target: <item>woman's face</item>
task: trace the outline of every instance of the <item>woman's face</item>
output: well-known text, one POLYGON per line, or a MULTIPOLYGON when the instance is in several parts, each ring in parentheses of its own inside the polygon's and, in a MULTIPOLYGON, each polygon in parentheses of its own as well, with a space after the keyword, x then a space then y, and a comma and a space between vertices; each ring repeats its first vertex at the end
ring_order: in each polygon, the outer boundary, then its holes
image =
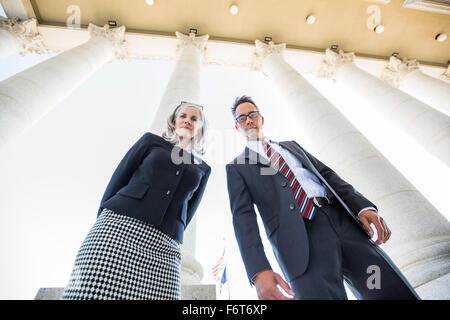
POLYGON ((199 109, 195 107, 190 106, 186 106, 180 111, 175 121, 175 131, 179 137, 187 138, 188 139, 192 139, 201 129, 202 124, 201 121, 201 114, 199 109))

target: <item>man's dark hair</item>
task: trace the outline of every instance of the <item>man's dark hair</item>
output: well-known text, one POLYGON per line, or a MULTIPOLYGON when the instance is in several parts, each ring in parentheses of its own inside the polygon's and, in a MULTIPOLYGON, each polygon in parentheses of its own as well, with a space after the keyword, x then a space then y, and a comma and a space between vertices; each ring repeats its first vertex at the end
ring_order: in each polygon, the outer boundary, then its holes
POLYGON ((248 102, 249 103, 253 104, 258 111, 259 111, 259 109, 258 107, 250 96, 242 95, 243 96, 238 96, 235 100, 232 107, 231 106, 231 111, 233 116, 233 120, 235 120, 236 116, 236 109, 240 104, 248 102))

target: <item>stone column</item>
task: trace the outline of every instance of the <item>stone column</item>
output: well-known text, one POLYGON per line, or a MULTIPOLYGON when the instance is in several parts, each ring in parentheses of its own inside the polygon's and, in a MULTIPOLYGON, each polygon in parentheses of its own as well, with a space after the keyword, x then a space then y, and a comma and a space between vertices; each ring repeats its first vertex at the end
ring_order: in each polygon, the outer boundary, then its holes
POLYGON ((284 59, 282 55, 286 44, 275 45, 271 42, 269 46, 256 40, 256 56, 261 62, 264 72, 270 76, 277 87, 285 97, 290 109, 285 108, 282 112, 289 112, 298 122, 298 135, 304 143, 313 146, 312 153, 332 168, 344 179, 377 205, 379 212, 386 220, 392 231, 391 239, 383 246, 419 293, 422 287, 433 288, 433 296, 421 295, 425 298, 450 298, 448 286, 441 282, 450 271, 449 257, 450 251, 450 224, 390 163, 344 116, 292 67, 284 59))
MULTIPOLYGON (((160 135, 167 129, 167 120, 169 116, 181 101, 185 101, 200 104, 200 74, 203 56, 209 35, 204 35, 197 38, 193 32, 188 36, 176 31, 176 36, 178 40, 177 52, 178 56, 174 70, 170 78, 152 123, 150 131, 156 134, 160 135)), ((195 259, 196 237, 196 217, 194 216, 184 234, 182 249, 181 283, 182 287, 182 299, 198 299, 199 297, 210 298, 215 294, 215 287, 200 285, 203 275, 203 269, 200 263, 195 259)))
POLYGON ((176 106, 182 101, 186 101, 199 104, 200 96, 200 71, 202 63, 202 59, 209 35, 204 35, 197 38, 193 32, 188 36, 176 31, 176 36, 178 40, 177 52, 178 58, 174 69, 153 120, 151 127, 151 131, 156 134, 161 135, 167 126, 167 119, 176 106))
POLYGON ((35 53, 39 54, 48 53, 43 43, 42 38, 37 29, 37 22, 34 18, 23 21, 19 21, 17 18, 11 19, 0 17, 0 59, 4 57, 17 54, 24 55, 27 53, 35 53))
POLYGON ((125 39, 125 27, 109 29, 108 25, 101 27, 90 24, 88 28, 90 39, 85 43, 60 54, 28 69, 0 82, 0 147, 30 127, 47 113, 107 62, 115 58, 122 58, 126 55, 125 39))
POLYGON ((368 102, 367 105, 394 125, 399 128, 411 137, 425 149, 448 166, 450 166, 450 117, 422 102, 416 99, 366 72, 358 67, 353 63, 354 57, 354 53, 343 53, 341 50, 338 54, 327 48, 322 68, 319 74, 334 78, 346 87, 351 88, 353 94, 368 102))
POLYGON ((446 70, 447 71, 445 71, 440 75, 440 79, 446 81, 450 81, 450 62, 446 70))
POLYGON ((416 59, 408 59, 404 58, 401 60, 393 56, 391 56, 389 64, 385 68, 380 78, 393 86, 440 111, 450 117, 450 83, 432 77, 425 74, 420 70, 420 66, 416 59))

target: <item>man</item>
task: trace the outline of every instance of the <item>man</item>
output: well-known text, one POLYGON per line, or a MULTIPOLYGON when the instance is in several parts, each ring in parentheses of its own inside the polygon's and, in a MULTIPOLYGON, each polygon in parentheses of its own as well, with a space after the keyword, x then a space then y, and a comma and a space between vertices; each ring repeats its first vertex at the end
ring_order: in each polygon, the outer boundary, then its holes
POLYGON ((247 96, 237 97, 232 109, 236 129, 247 139, 247 145, 243 153, 226 166, 228 189, 235 233, 250 283, 255 285, 259 299, 347 299, 343 281, 345 280, 357 298, 364 299, 419 299, 414 290, 387 255, 377 246, 389 240, 391 232, 383 218, 378 215, 376 206, 341 178, 332 170, 303 149, 294 141, 275 142, 265 137, 263 132, 264 118, 251 98, 247 96), (273 271, 265 255, 259 232, 254 208, 256 204, 276 258, 287 281, 273 271), (371 238, 374 234, 371 224, 376 227, 377 239, 375 244, 371 238), (293 298, 288 297, 280 291, 280 287, 293 298))

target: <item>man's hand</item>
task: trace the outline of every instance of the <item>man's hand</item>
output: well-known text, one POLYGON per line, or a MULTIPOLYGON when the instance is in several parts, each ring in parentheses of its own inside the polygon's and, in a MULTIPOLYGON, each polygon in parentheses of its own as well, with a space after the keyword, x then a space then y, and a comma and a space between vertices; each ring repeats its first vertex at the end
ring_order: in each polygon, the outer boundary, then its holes
POLYGON ((293 300, 293 298, 286 297, 279 289, 276 285, 280 285, 283 290, 290 295, 294 297, 295 293, 291 289, 288 283, 282 279, 280 275, 276 273, 271 270, 266 270, 259 273, 253 278, 253 282, 256 288, 258 297, 261 300, 293 300))
POLYGON ((387 242, 390 237, 391 232, 383 218, 378 215, 377 213, 372 210, 365 210, 358 215, 360 220, 371 237, 373 236, 374 232, 371 227, 371 224, 373 224, 377 231, 377 239, 375 243, 377 245, 387 242))

